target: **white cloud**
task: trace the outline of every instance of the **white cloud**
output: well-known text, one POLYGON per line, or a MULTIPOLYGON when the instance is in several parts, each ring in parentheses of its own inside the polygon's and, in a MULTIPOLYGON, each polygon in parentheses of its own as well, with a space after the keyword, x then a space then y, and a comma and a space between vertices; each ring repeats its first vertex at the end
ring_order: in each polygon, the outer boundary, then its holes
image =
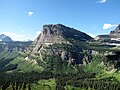
POLYGON ((28 16, 32 16, 34 13, 31 11, 29 11, 28 14, 28 16))
POLYGON ((105 3, 108 1, 106 0, 100 0, 98 1, 96 2, 98 3, 102 3, 100 4, 105 3))
POLYGON ((38 35, 42 32, 40 31, 38 31, 37 30, 36 35, 38 35))
POLYGON ((9 32, 2 32, 2 34, 4 34, 8 36, 13 36, 19 38, 25 37, 23 36, 25 35, 20 35, 15 33, 9 32))
POLYGON ((110 24, 106 23, 103 25, 103 29, 110 29, 108 28, 116 27, 118 25, 116 24, 110 24))
MULTIPOLYGON (((17 41, 28 41, 30 39, 26 36, 15 33, 11 32, 3 32, 0 34, 5 34, 5 35, 10 37, 12 40, 17 41)), ((32 39, 31 38, 31 40, 32 40, 32 39)))

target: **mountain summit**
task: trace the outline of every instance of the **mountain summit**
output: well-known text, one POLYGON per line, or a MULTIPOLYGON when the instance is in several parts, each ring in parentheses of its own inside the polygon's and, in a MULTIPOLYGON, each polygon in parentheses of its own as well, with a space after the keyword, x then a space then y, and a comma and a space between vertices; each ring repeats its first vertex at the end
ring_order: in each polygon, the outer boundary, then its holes
POLYGON ((120 23, 116 28, 116 30, 120 30, 120 23))
POLYGON ((85 41, 90 40, 93 38, 91 37, 85 33, 82 32, 73 28, 71 28, 61 24, 57 24, 53 25, 54 24, 50 24, 48 25, 43 25, 43 30, 34 42, 35 46, 35 47, 34 51, 37 52, 35 51, 40 51, 38 50, 41 45, 41 44, 45 43, 43 44, 58 43, 70 43, 69 40, 74 40, 85 41))
POLYGON ((106 35, 98 35, 97 38, 100 39, 104 39, 102 40, 107 39, 119 41, 120 39, 120 23, 115 29, 108 34, 106 35))
POLYGON ((92 40, 92 37, 91 37, 85 33, 82 32, 73 28, 71 28, 61 24, 54 24, 56 25, 51 24, 49 25, 43 25, 43 30, 40 34, 35 40, 33 43, 33 53, 36 53, 42 55, 40 56, 45 56, 47 59, 47 56, 56 56, 62 59, 63 60, 67 60, 72 62, 72 61, 76 63, 83 63, 84 54, 80 53, 81 51, 82 53, 85 46, 84 43, 89 40, 92 40))
POLYGON ((116 28, 116 29, 110 32, 111 36, 113 34, 119 34, 120 36, 120 23, 116 28))
POLYGON ((1 34, 0 37, 0 41, 7 42, 12 42, 13 40, 9 37, 3 34, 1 34))

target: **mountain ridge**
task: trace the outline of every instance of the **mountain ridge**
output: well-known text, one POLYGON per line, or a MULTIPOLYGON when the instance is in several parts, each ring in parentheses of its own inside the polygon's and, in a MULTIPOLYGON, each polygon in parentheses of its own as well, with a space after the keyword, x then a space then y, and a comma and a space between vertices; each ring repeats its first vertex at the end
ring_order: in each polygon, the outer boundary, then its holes
POLYGON ((1 34, 0 37, 0 41, 7 42, 13 42, 13 41, 10 37, 3 34, 1 34))
POLYGON ((41 47, 38 47, 42 45, 40 44, 44 44, 47 43, 45 44, 60 43, 65 43, 70 44, 69 38, 70 39, 72 39, 78 41, 76 40, 81 41, 85 41, 85 42, 89 40, 90 40, 94 39, 85 33, 80 31, 73 28, 71 28, 61 24, 54 24, 56 25, 52 24, 48 24, 50 25, 43 25, 43 30, 40 34, 35 40, 34 42, 33 42, 35 46, 36 46, 34 50, 35 52, 40 50, 37 50, 41 47))
POLYGON ((97 38, 100 39, 119 39, 120 37, 120 24, 118 24, 118 26, 112 31, 110 31, 110 33, 106 35, 98 35, 97 38))

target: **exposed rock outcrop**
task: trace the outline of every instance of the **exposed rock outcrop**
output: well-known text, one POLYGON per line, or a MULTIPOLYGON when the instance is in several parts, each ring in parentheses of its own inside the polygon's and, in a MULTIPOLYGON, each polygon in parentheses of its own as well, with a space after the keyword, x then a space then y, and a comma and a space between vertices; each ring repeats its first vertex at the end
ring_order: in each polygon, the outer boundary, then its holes
POLYGON ((64 43, 69 44, 70 42, 68 41, 73 39, 74 40, 85 41, 93 39, 88 35, 87 34, 75 29, 67 27, 61 24, 55 24, 57 25, 50 24, 52 25, 45 25, 43 26, 43 30, 33 43, 35 45, 34 52, 38 52, 41 47, 42 44, 46 44, 47 45, 55 43, 61 43, 59 44, 64 43))
POLYGON ((76 63, 83 63, 82 61, 84 57, 85 56, 81 53, 79 52, 82 52, 82 48, 78 48, 80 47, 73 45, 75 44, 70 41, 83 42, 85 42, 89 40, 92 40, 92 38, 88 35, 87 34, 75 29, 68 27, 65 26, 61 24, 57 24, 55 25, 51 24, 49 25, 45 25, 43 26, 43 30, 40 34, 35 40, 33 43, 34 47, 33 49, 33 53, 37 53, 49 55, 53 55, 53 54, 58 56, 63 60, 68 60, 72 61, 76 63))

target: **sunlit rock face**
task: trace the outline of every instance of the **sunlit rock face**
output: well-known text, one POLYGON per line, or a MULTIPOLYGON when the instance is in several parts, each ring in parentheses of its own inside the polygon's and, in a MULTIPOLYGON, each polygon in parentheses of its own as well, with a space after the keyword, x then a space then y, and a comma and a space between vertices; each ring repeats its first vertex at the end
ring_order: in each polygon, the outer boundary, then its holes
POLYGON ((35 39, 34 44, 35 45, 34 52, 40 51, 38 49, 40 48, 42 44, 46 44, 50 45, 48 44, 59 43, 69 43, 69 39, 84 41, 91 40, 92 38, 88 35, 87 34, 75 29, 65 26, 61 24, 54 24, 56 25, 51 24, 49 25, 43 25, 43 29, 39 36, 35 39))
POLYGON ((87 34, 73 28, 71 28, 61 24, 57 24, 53 25, 54 24, 50 24, 48 25, 43 25, 43 29, 41 33, 39 35, 35 40, 33 43, 33 53, 38 53, 44 55, 56 55, 58 56, 63 60, 73 61, 77 63, 82 63, 82 61, 84 57, 85 56, 81 53, 78 52, 82 52, 82 48, 78 46, 75 46, 73 42, 84 42, 94 39, 88 35, 87 34))

